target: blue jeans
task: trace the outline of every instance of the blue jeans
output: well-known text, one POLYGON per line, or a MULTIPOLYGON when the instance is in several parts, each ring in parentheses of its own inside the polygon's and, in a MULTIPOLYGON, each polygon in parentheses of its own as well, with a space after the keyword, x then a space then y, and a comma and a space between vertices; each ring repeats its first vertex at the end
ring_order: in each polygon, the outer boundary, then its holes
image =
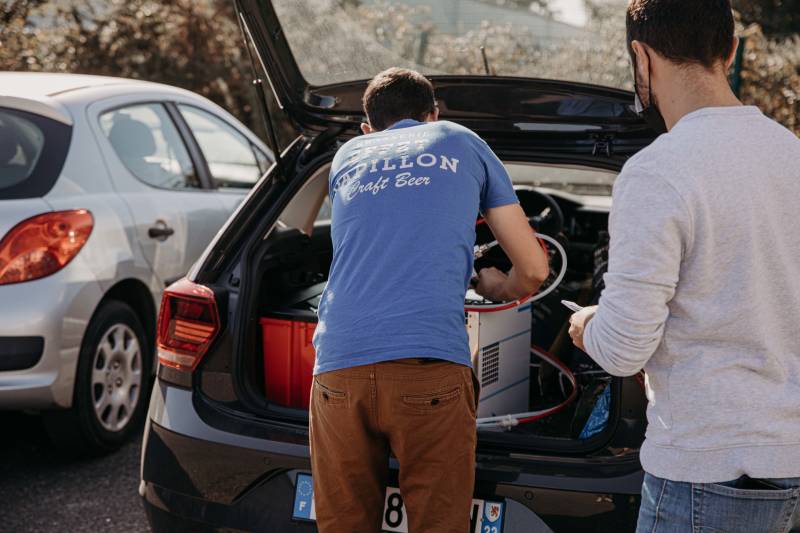
POLYGON ((745 478, 723 483, 691 483, 670 481, 646 473, 642 489, 642 500, 636 533, 757 533, 800 532, 800 478, 786 479, 752 480, 745 478))

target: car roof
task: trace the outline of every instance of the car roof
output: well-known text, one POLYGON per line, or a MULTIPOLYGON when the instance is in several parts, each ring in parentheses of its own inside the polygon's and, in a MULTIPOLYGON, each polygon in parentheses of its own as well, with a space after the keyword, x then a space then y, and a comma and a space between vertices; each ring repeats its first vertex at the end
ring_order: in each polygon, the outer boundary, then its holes
POLYGON ((58 73, 26 72, 0 72, 0 105, 38 114, 60 121, 66 124, 72 124, 72 119, 67 108, 58 101, 61 96, 67 94, 74 96, 76 92, 88 89, 117 86, 121 89, 146 88, 185 92, 181 89, 165 85, 146 81, 106 76, 58 73))
POLYGON ((41 115, 69 125, 73 124, 71 112, 75 113, 80 108, 102 99, 134 93, 138 95, 148 94, 160 98, 167 94, 191 101, 207 110, 213 109, 229 122, 237 124, 243 128, 247 137, 261 149, 271 154, 272 150, 248 128, 226 110, 201 95, 185 89, 165 84, 141 80, 107 76, 59 73, 25 72, 0 72, 0 107, 8 107, 41 115))
POLYGON ((102 86, 126 84, 147 85, 161 85, 150 82, 116 77, 76 74, 33 72, 0 72, 0 84, 1 90, 4 95, 35 98, 54 97, 67 92, 102 86))

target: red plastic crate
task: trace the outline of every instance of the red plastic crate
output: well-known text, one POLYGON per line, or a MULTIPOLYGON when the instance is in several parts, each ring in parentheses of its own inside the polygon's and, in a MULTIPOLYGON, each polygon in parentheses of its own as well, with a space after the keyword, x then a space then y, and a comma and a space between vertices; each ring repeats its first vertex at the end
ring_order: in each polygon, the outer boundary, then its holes
POLYGON ((268 400, 287 407, 308 408, 315 361, 315 351, 312 344, 316 323, 272 318, 260 318, 262 330, 265 387, 268 400))

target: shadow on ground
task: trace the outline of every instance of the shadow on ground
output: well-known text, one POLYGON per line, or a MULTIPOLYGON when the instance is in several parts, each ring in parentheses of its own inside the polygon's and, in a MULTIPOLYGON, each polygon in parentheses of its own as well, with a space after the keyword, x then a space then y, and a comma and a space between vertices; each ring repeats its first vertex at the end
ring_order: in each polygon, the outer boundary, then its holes
POLYGON ((139 456, 141 447, 141 433, 116 453, 98 459, 71 459, 61 455, 56 445, 50 442, 38 416, 13 413, 0 412, 0 426, 3 436, 0 440, 0 531, 29 532, 118 532, 133 533, 149 531, 138 493, 139 456))

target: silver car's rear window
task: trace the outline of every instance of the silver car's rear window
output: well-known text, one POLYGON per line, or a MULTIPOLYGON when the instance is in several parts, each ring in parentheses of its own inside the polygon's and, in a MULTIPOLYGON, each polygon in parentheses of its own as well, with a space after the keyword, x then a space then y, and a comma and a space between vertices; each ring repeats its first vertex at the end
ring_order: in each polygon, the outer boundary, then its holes
POLYGON ((70 127, 47 118, 13 109, 0 108, 0 199, 28 198, 42 196, 49 191, 57 178, 66 155, 70 136, 70 127))
POLYGON ((13 186, 30 177, 43 151, 44 145, 44 134, 41 129, 28 119, 13 115, 8 112, 0 111, 0 188, 5 188, 13 186))

